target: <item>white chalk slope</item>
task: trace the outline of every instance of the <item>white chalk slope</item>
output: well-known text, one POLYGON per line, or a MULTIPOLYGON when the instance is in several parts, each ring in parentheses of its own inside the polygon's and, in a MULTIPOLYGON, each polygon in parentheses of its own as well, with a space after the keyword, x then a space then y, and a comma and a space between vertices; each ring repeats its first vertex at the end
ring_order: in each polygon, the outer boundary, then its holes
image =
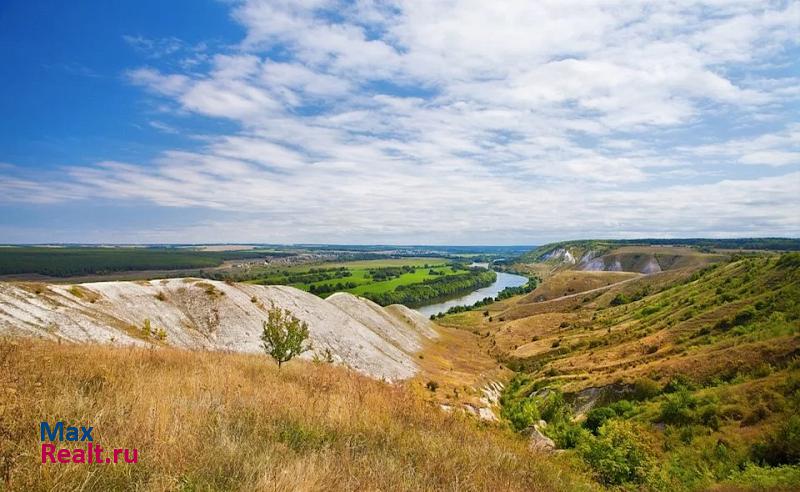
POLYGON ((32 284, 0 283, 0 333, 24 334, 80 342, 98 342, 122 344, 164 343, 184 348, 254 352, 261 351, 259 336, 267 309, 272 305, 290 310, 295 316, 308 323, 313 351, 303 355, 307 358, 330 351, 334 359, 370 376, 394 380, 408 378, 418 370, 415 353, 420 350, 425 339, 437 337, 431 323, 419 313, 403 306, 382 307, 368 300, 345 293, 334 294, 326 300, 292 287, 237 284, 195 279, 170 279, 136 282, 105 282, 81 284, 77 286, 32 284), (144 321, 148 319, 153 330, 163 329, 167 334, 163 342, 144 334, 144 321))

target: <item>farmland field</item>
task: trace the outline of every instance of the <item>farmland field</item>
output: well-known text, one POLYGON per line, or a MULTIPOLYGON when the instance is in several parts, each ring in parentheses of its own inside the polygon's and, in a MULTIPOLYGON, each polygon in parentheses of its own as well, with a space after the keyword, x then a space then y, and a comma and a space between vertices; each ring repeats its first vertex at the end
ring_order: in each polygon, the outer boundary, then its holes
POLYGON ((256 278, 250 279, 251 283, 266 285, 273 284, 290 285, 324 297, 336 292, 347 292, 372 299, 380 304, 401 303, 412 305, 417 305, 441 296, 467 292, 492 283, 496 275, 483 269, 470 269, 464 265, 439 258, 422 258, 368 260, 334 263, 274 270, 256 278))
POLYGON ((423 282, 424 280, 457 273, 451 263, 440 258, 409 258, 405 259, 365 260, 360 261, 327 263, 322 265, 302 266, 287 268, 272 272, 263 277, 250 282, 263 285, 274 284, 286 284, 309 292, 329 285, 334 287, 341 283, 342 288, 329 292, 319 292, 324 297, 336 291, 345 291, 360 295, 371 292, 388 292, 400 286, 423 282), (400 275, 384 280, 376 280, 370 272, 386 269, 404 268, 412 271, 398 272, 400 275), (315 275, 328 277, 314 280, 315 275), (341 276, 330 274, 342 272, 341 276))

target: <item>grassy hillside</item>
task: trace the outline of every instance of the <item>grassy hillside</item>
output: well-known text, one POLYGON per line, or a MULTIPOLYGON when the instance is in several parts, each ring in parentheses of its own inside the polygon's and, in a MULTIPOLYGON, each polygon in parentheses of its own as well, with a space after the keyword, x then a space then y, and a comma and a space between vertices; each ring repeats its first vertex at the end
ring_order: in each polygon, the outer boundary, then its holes
MULTIPOLYGON (((499 427, 483 426, 459 412, 448 414, 401 387, 372 380, 335 366, 294 361, 279 372, 264 356, 114 348, 21 340, 0 342, 0 388, 4 396, 0 405, 0 474, 6 489, 11 490, 380 490, 592 490, 592 486, 556 459, 529 451, 524 441, 499 427), (94 427, 94 441, 106 448, 137 448, 139 463, 98 466, 85 464, 41 464, 38 425, 41 420, 94 427)), ((65 448, 85 447, 85 443, 65 443, 65 448)))
POLYGON ((508 422, 521 431, 541 418, 549 422, 543 432, 592 469, 598 481, 607 485, 663 490, 701 490, 716 487, 726 490, 751 487, 793 491, 800 487, 800 381, 800 253, 740 258, 695 271, 677 270, 639 278, 598 292, 538 303, 520 300, 490 313, 493 322, 473 317, 472 330, 487 332, 491 353, 519 373, 510 382, 503 397, 503 414, 508 422))
POLYGON ((605 254, 615 248, 626 246, 679 246, 690 247, 700 250, 722 249, 729 250, 800 251, 800 239, 790 238, 738 238, 730 239, 686 238, 662 239, 644 238, 642 239, 616 240, 576 240, 545 244, 521 256, 520 263, 528 263, 542 261, 542 257, 548 253, 560 248, 567 248, 585 252, 589 250, 597 251, 601 255, 605 254))
POLYGON ((697 267, 725 260, 730 256, 729 252, 718 253, 696 247, 646 244, 629 245, 625 242, 605 241, 572 241, 543 246, 523 256, 515 267, 522 270, 531 269, 546 277, 555 273, 566 270, 589 271, 617 271, 649 274, 676 269, 697 267))

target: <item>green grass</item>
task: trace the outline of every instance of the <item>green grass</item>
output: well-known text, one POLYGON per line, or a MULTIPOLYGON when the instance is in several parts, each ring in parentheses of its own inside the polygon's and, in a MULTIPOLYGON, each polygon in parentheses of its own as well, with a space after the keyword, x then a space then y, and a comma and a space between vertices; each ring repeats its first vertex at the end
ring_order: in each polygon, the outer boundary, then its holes
MULTIPOLYGON (((347 290, 354 294, 360 295, 368 292, 379 293, 391 291, 401 285, 406 285, 415 283, 419 283, 427 279, 439 277, 429 274, 429 270, 423 269, 417 269, 414 273, 404 274, 397 278, 391 280, 362 285, 354 289, 347 290)), ((439 267, 432 270, 445 273, 445 275, 456 273, 451 267, 439 267)))
MULTIPOLYGON (((440 258, 404 258, 396 259, 362 260, 347 262, 335 262, 316 265, 306 265, 283 268, 250 282, 264 285, 275 284, 285 284, 304 290, 309 291, 312 285, 317 287, 329 284, 346 283, 353 282, 357 286, 340 290, 357 295, 375 294, 393 291, 399 286, 420 283, 426 280, 441 277, 430 274, 430 270, 441 272, 446 276, 464 272, 454 270, 452 266, 448 265, 449 262, 440 258), (332 279, 306 282, 285 283, 286 274, 303 274, 309 272, 313 268, 336 268, 339 267, 347 268, 349 275, 332 279), (369 274, 370 270, 381 268, 412 266, 416 270, 412 273, 403 273, 398 277, 387 280, 379 281, 373 280, 369 274)), ((323 297, 331 294, 326 292, 323 297)))

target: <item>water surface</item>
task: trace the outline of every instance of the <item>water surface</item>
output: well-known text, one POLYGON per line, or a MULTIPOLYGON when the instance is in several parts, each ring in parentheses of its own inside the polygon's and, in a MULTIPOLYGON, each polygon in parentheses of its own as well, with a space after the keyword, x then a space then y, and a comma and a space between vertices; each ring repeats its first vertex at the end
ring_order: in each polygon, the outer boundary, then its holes
POLYGON ((415 308, 418 311, 427 316, 447 311, 451 307, 462 305, 471 305, 487 297, 496 297, 498 293, 507 287, 517 287, 525 285, 528 281, 527 277, 503 272, 496 272, 497 276, 497 280, 489 286, 478 289, 470 293, 448 300, 415 308))

